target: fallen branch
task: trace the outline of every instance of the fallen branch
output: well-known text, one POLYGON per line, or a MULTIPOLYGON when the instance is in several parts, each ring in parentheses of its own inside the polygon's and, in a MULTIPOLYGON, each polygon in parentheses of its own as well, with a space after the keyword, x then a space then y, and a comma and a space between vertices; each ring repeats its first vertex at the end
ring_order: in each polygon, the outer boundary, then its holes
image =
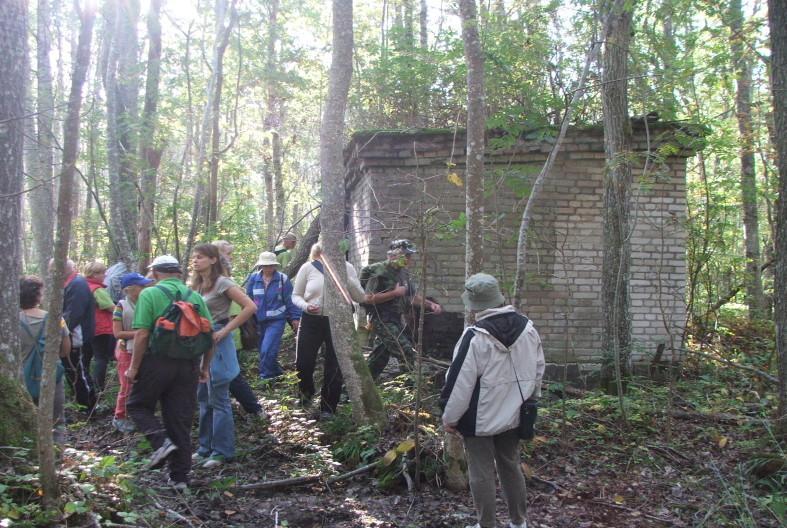
POLYGON ((608 502, 595 499, 593 499, 588 502, 600 505, 606 506, 611 508, 629 512, 636 515, 640 515, 646 518, 670 525, 673 525, 673 520, 666 519, 646 513, 639 510, 608 502))
POLYGON ((534 481, 546 485, 550 487, 556 491, 568 491, 567 489, 554 482, 544 479, 534 475, 528 477, 534 481))
POLYGON ((683 419, 697 419, 705 421, 710 421, 728 424, 738 425, 742 423, 754 422, 755 420, 749 417, 740 415, 736 415, 728 413, 704 413, 679 410, 673 410, 668 413, 673 417, 683 419))
MULTIPOLYGON (((234 489, 247 491, 248 490, 266 490, 284 487, 298 486, 318 482, 323 480, 323 475, 308 475, 306 476, 248 484, 235 486, 234 489)), ((379 464, 379 460, 375 462, 361 467, 346 473, 324 479, 326 485, 332 484, 366 472, 375 467, 379 464)))
POLYGON ((778 378, 768 373, 754 367, 747 365, 736 363, 728 359, 716 355, 689 349, 682 349, 683 351, 717 361, 721 362, 732 367, 752 372, 762 378, 775 384, 778 384, 778 378))

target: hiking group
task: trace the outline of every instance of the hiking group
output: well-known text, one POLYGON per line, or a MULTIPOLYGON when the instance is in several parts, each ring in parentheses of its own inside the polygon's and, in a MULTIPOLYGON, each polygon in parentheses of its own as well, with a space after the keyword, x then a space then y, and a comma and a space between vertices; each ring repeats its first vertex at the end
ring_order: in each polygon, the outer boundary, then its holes
MULTIPOLYGON (((191 252, 189 285, 183 281, 185 267, 172 255, 159 255, 150 264, 147 275, 127 271, 121 262, 108 270, 104 263, 91 262, 80 275, 72 261, 67 261, 57 377, 53 433, 56 444, 66 443, 64 403, 66 383, 77 405, 92 416, 105 388, 108 363, 115 358, 119 385, 112 423, 120 433, 141 432, 154 448, 146 467, 153 469, 168 465, 167 483, 180 492, 187 490, 192 463, 211 469, 233 460, 236 453, 232 395, 246 412, 265 419, 266 413, 240 369, 235 330, 250 328, 258 353, 258 377, 271 384, 284 373, 278 354, 287 325, 296 335, 296 369, 301 405, 310 410, 316 391, 314 376, 319 350, 323 350, 323 380, 315 418, 330 420, 340 403, 343 380, 323 303, 325 276, 337 281, 317 242, 292 281, 280 268, 291 260, 297 238, 287 233, 276 251, 263 251, 242 286, 231 279, 232 244, 224 241, 198 245, 191 252), (192 452, 191 429, 198 409, 197 449, 192 452)), ((476 322, 466 328, 457 344, 441 395, 444 429, 464 439, 471 489, 480 528, 495 526, 495 471, 500 479, 513 528, 525 527, 525 485, 519 464, 519 441, 527 421, 523 410, 535 408, 544 369, 543 349, 533 323, 506 304, 495 277, 481 273, 468 278, 462 300, 476 322)), ((365 266, 360 274, 346 261, 347 284, 340 286, 354 302, 364 306, 373 338, 367 364, 376 382, 393 356, 403 372, 411 367, 416 351, 403 319, 410 305, 438 315, 443 306, 420 293, 408 270, 417 251, 409 239, 392 240, 385 260, 365 266)), ((45 283, 35 276, 25 276, 20 281, 20 317, 24 380, 33 400, 37 402, 47 313, 40 308, 45 283)))

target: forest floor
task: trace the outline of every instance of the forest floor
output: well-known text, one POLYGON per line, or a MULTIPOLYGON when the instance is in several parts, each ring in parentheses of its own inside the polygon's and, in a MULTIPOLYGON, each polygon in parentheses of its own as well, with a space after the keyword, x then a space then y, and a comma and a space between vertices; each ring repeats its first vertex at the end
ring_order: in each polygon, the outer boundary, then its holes
MULTIPOLYGON (((88 420, 71 411, 70 446, 62 455, 63 512, 41 512, 36 499, 35 469, 24 470, 25 451, 0 449, 0 526, 43 525, 47 526, 336 527, 462 527, 476 523, 470 492, 450 492, 442 486, 442 433, 437 427, 434 388, 428 389, 419 418, 420 490, 414 489, 415 461, 411 442, 414 428, 413 391, 400 377, 383 385, 389 420, 384 431, 353 426, 345 403, 336 419, 321 421, 297 405, 294 375, 290 374, 278 385, 257 390, 271 418, 262 421, 237 410, 236 426, 239 455, 235 461, 214 469, 194 468, 190 491, 181 495, 166 486, 166 472, 141 470, 150 448, 139 435, 124 436, 112 429, 108 410, 88 420), (312 483, 254 490, 248 486, 309 475, 321 476, 312 483), (377 467, 329 485, 326 479, 375 462, 377 467), (388 466, 379 462, 387 451, 394 460, 388 466)), ((562 384, 552 383, 539 416, 537 438, 523 446, 523 468, 528 480, 528 527, 546 527, 753 526, 775 527, 787 524, 785 444, 775 441, 767 419, 774 407, 773 389, 742 370, 706 363, 685 365, 680 377, 671 387, 642 379, 630 382, 625 402, 626 422, 622 418, 618 398, 594 391, 574 392, 563 400, 562 384)), ((498 526, 507 526, 506 510, 499 491, 498 526)), ((252 369, 253 353, 246 353, 247 368, 252 369)))

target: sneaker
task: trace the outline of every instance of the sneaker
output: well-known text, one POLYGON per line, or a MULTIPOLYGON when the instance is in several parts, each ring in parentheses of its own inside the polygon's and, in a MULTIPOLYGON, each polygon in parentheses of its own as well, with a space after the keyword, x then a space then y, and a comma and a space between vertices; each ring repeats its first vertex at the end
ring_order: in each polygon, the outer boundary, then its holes
POLYGON ((175 481, 169 478, 167 485, 173 488, 176 492, 180 493, 184 493, 188 492, 188 483, 180 481, 175 481))
POLYGON ((212 455, 206 460, 202 466, 204 468, 209 469, 217 467, 223 465, 225 461, 225 457, 221 455, 212 455))
POLYGON ((174 451, 179 448, 168 438, 165 438, 165 440, 161 447, 154 451, 147 466, 149 470, 160 468, 165 462, 168 456, 174 451))
POLYGON ((520 524, 515 524, 512 522, 509 523, 509 528, 527 528, 527 523, 528 522, 524 521, 520 524))
POLYGON ((118 431, 125 434, 134 432, 136 429, 134 423, 127 419, 124 419, 113 417, 112 424, 115 428, 118 431))
POLYGON ((469 525, 464 528, 481 528, 479 523, 477 523, 473 525, 469 525))
POLYGON ((199 451, 197 451, 192 454, 191 458, 192 462, 199 462, 204 460, 208 458, 210 456, 207 454, 205 454, 199 451))

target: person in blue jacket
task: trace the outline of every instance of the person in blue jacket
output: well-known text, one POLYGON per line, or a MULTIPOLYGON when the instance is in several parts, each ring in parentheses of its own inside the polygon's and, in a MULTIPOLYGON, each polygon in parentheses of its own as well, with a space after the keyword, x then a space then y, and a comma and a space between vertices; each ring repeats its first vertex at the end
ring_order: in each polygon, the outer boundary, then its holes
POLYGON ((272 379, 281 375, 283 371, 278 361, 278 354, 284 329, 285 323, 289 322, 296 334, 302 311, 292 303, 293 286, 287 275, 276 270, 279 265, 276 255, 272 252, 261 252, 255 267, 260 269, 252 274, 247 282, 246 291, 247 295, 252 298, 257 308, 256 314, 258 323, 260 337, 259 354, 259 374, 261 379, 272 379))

